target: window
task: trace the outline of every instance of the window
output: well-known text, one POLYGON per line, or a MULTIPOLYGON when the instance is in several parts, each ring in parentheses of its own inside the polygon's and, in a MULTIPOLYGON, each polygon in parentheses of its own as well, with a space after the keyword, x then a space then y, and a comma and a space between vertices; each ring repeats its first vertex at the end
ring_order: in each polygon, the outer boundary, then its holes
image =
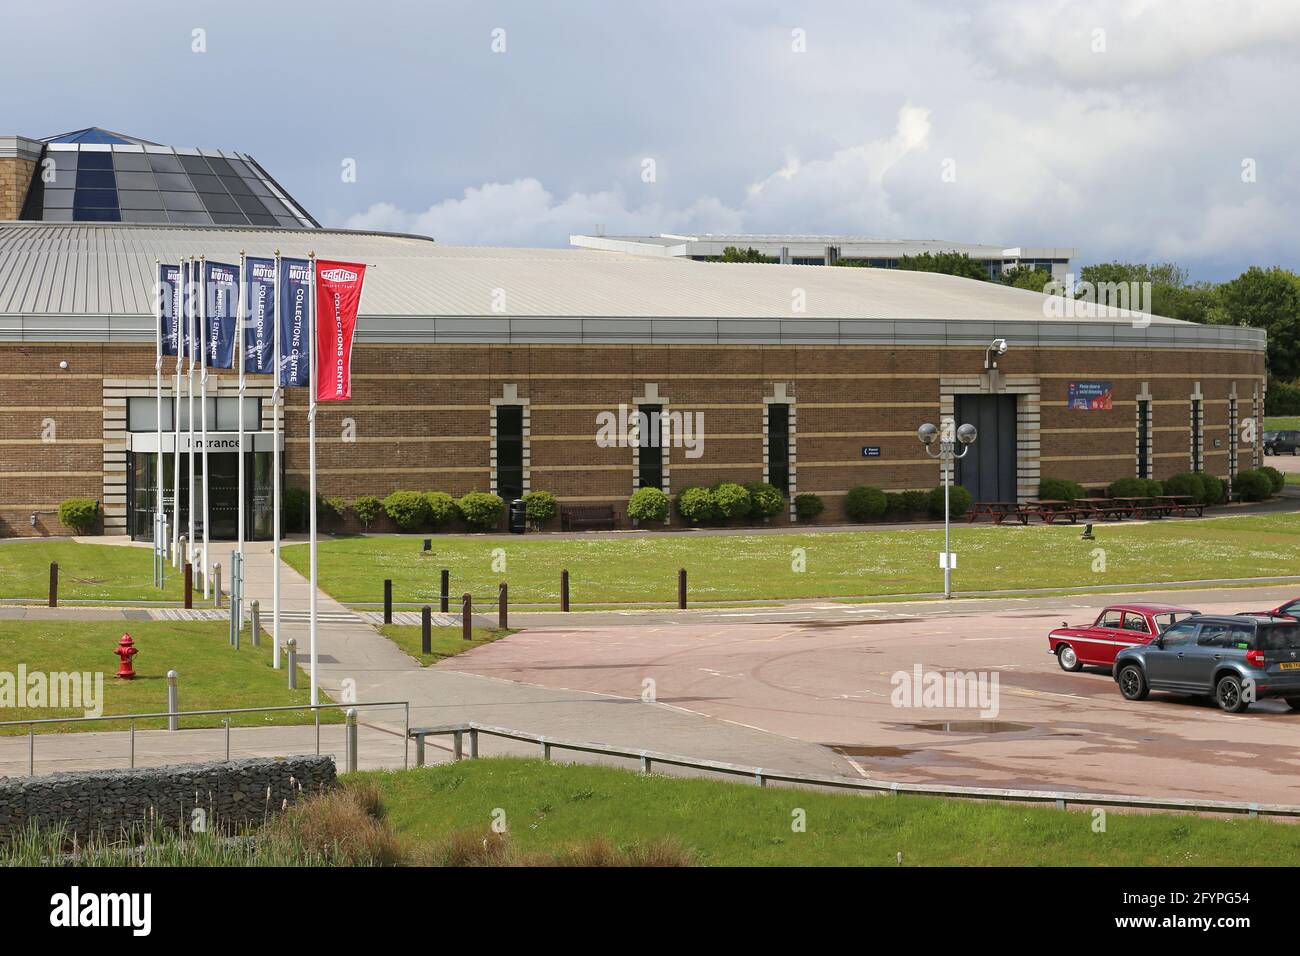
POLYGON ((784 403, 768 403, 767 439, 768 457, 768 483, 777 488, 783 495, 788 496, 790 475, 789 460, 789 405, 784 403))
POLYGON ((1149 627, 1143 614, 1132 612, 1125 612, 1123 630, 1141 633, 1150 633, 1149 627))
POLYGON ((497 494, 508 502, 521 497, 523 493, 523 408, 518 405, 499 405, 496 409, 496 424, 497 494))
POLYGON ((1150 478, 1150 399, 1138 399, 1137 404, 1137 477, 1144 478, 1150 478))
POLYGON ((638 409, 639 435, 638 460, 638 487, 642 488, 649 487, 663 489, 663 451, 661 445, 662 405, 639 405, 638 409))
MULTIPOLYGON (((208 397, 207 402, 207 426, 209 431, 238 432, 239 399, 235 397, 208 397)), ((130 397, 128 401, 128 430, 134 432, 149 432, 157 430, 156 397, 130 397)), ((261 431, 261 398, 245 397, 244 424, 245 432, 261 431)), ((164 395, 163 404, 163 430, 174 430, 173 403, 170 396, 164 395)), ((179 410, 180 428, 187 431, 189 427, 189 400, 182 395, 179 410)), ((196 396, 194 400, 194 426, 196 431, 202 426, 201 400, 196 396)))
POLYGON ((1234 645, 1232 638, 1232 627, 1227 624, 1211 624, 1202 625, 1197 641, 1198 646, 1217 648, 1226 648, 1234 645))
POLYGON ((1191 400, 1191 457, 1192 471, 1199 472, 1203 469, 1202 424, 1202 400, 1197 398, 1191 400))
POLYGON ((1153 615, 1157 626, 1161 633, 1165 631, 1174 624, 1189 617, 1192 612, 1169 612, 1153 615))
POLYGON ((1163 635, 1164 647, 1185 645, 1191 642, 1199 625, 1192 623, 1184 622, 1168 628, 1163 635))
POLYGON ((1112 628, 1117 629, 1121 628, 1121 611, 1109 610, 1104 612, 1099 621, 1097 626, 1105 628, 1112 628))

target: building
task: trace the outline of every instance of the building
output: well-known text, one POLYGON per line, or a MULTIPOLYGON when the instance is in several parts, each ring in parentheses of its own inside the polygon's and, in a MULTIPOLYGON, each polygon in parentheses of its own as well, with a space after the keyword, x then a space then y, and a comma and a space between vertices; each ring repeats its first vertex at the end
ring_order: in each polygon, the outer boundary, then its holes
POLYGON ((1012 247, 933 240, 888 240, 848 236, 815 236, 730 234, 690 236, 661 234, 657 236, 570 235, 570 244, 576 247, 646 256, 685 258, 701 261, 716 259, 730 246, 743 250, 751 249, 780 264, 805 265, 852 264, 878 268, 896 268, 901 257, 943 253, 964 254, 985 265, 990 279, 998 278, 1006 271, 1019 268, 1031 268, 1050 273, 1053 279, 1066 283, 1071 261, 1077 257, 1077 249, 1061 247, 1012 247))
MULTIPOLYGON (((506 497, 544 488, 566 503, 610 503, 621 513, 635 488, 655 484, 671 494, 720 481, 771 481, 788 494, 817 493, 827 502, 823 521, 842 520, 844 494, 858 484, 893 490, 933 488, 941 474, 914 436, 919 423, 951 417, 977 425, 981 435, 957 476, 978 500, 1024 500, 1047 475, 1098 485, 1129 474, 1162 477, 1197 468, 1226 478, 1263 460, 1244 422, 1262 417, 1265 380, 1263 332, 1135 315, 1077 319, 1056 314, 1049 296, 990 283, 910 271, 697 262, 683 256, 628 256, 595 250, 452 247, 424 237, 310 228, 296 225, 22 220, 0 223, 0 535, 65 534, 55 515, 59 501, 79 495, 101 500, 105 532, 149 536, 158 450, 154 416, 154 339, 150 298, 154 264, 196 255, 234 263, 240 253, 324 256, 369 264, 353 361, 353 401, 321 404, 318 417, 320 494, 347 498, 396 490, 495 491, 506 497), (667 432, 668 442, 624 440, 637 411, 696 429, 667 432), (1010 344, 995 366, 988 347, 998 337, 1010 344)), ((212 535, 235 534, 235 376, 215 371, 210 379, 212 535)), ((249 378, 248 533, 268 534, 272 417, 269 376, 249 378)), ((283 467, 286 487, 307 487, 305 390, 286 390, 283 467)))

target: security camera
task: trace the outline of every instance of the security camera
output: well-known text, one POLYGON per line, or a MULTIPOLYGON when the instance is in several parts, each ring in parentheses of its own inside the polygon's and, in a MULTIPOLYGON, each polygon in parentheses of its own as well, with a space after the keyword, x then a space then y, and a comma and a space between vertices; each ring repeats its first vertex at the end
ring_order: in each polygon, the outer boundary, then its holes
POLYGON ((997 352, 998 355, 1004 355, 1008 350, 1008 343, 1006 339, 1002 338, 996 338, 992 344, 992 349, 997 352))
POLYGON ((60 360, 59 365, 60 369, 66 370, 68 367, 68 362, 65 360, 60 360))

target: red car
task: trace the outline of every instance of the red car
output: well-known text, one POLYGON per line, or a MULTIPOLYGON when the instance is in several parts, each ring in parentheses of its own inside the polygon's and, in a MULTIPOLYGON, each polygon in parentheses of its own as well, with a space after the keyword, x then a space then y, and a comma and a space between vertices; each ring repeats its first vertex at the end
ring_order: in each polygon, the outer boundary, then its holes
POLYGON ((1168 605, 1144 604, 1115 604, 1104 609, 1092 625, 1072 626, 1064 622, 1062 627, 1051 631, 1048 636, 1049 652, 1056 657, 1061 669, 1075 673, 1087 665, 1111 667, 1118 652, 1123 648, 1147 644, 1171 625, 1198 612, 1191 609, 1168 605))
POLYGON ((1300 599, 1292 599, 1275 608, 1268 610, 1240 612, 1240 613, 1251 615, 1279 617, 1285 617, 1295 619, 1300 619, 1300 599))

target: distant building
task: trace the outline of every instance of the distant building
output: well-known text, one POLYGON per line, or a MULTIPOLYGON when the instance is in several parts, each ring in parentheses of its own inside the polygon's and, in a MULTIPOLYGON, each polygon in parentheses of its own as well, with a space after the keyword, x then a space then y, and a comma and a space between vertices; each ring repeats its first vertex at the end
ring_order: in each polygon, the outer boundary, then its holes
POLYGON ((783 264, 802 265, 823 265, 850 262, 876 268, 896 268, 900 257, 942 253, 962 253, 985 265, 990 278, 997 278, 1008 269, 1030 267, 1051 273, 1054 279, 1064 281, 1078 249, 1065 247, 1012 247, 933 240, 889 240, 850 236, 831 236, 708 234, 693 236, 662 234, 656 236, 570 235, 570 244, 577 247, 639 255, 706 260, 719 257, 728 246, 741 250, 752 249, 783 264))

